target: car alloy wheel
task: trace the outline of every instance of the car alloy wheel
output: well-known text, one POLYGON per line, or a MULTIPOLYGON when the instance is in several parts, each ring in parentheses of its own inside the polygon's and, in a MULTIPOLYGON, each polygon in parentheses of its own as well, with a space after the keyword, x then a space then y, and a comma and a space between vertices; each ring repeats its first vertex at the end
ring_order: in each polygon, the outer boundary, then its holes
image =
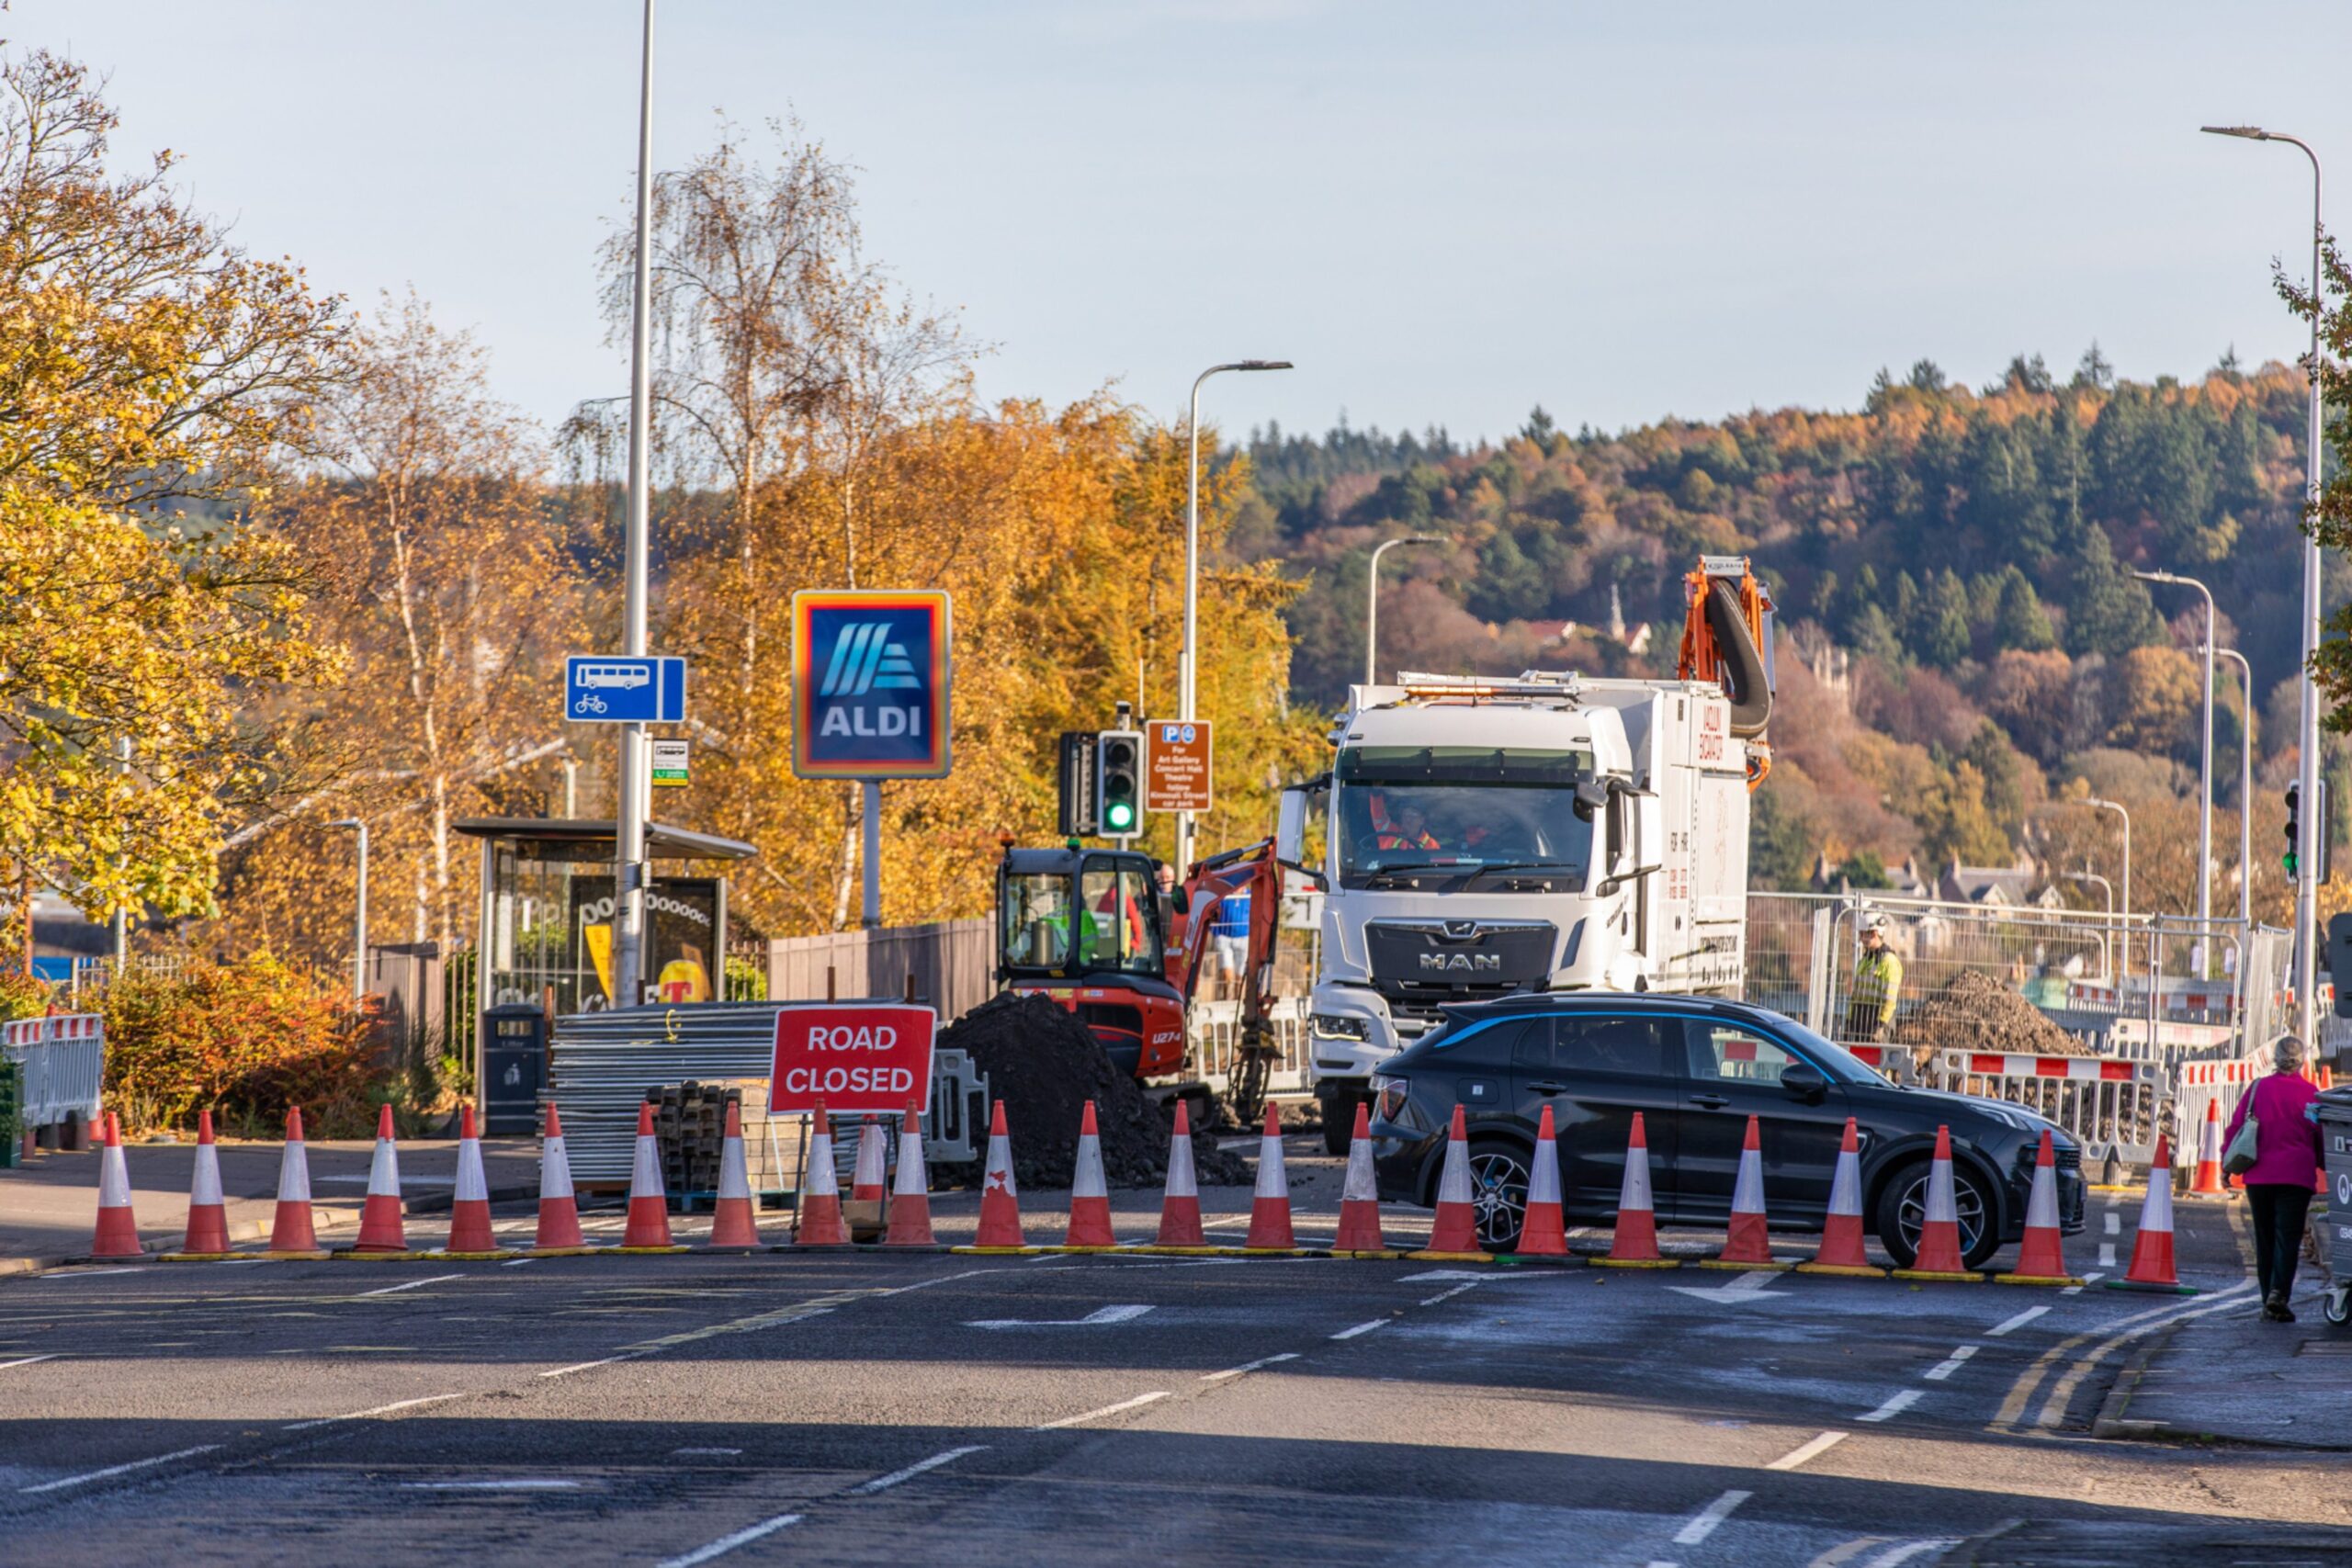
MULTIPOLYGON (((1986 1220, 1984 1198, 1972 1178, 1954 1170, 1954 1207, 1962 1259, 1975 1260, 1980 1241, 1984 1237, 1986 1220)), ((1905 1189, 1897 1209, 1898 1228, 1905 1249, 1916 1260, 1925 1223, 1928 1186, 1932 1178, 1931 1168, 1905 1189)))
POLYGON ((1473 1204, 1479 1241, 1487 1250, 1504 1251, 1515 1247, 1523 1223, 1530 1171, 1526 1157, 1507 1145, 1487 1144, 1472 1148, 1469 1158, 1473 1204))

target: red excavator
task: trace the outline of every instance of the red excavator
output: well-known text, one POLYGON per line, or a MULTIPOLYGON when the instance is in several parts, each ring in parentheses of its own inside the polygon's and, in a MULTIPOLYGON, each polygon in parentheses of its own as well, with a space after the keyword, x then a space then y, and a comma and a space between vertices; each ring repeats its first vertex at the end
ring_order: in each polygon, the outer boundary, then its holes
POLYGON ((1006 840, 998 877, 998 978, 1009 990, 1047 997, 1086 1024, 1115 1066, 1165 1092, 1207 1100, 1209 1090, 1188 1056, 1186 1016, 1213 945, 1221 908, 1232 900, 1248 900, 1246 955, 1241 971, 1241 1036, 1224 1097, 1235 1121, 1246 1126, 1261 1113, 1268 1074, 1278 1053, 1268 1014, 1284 869, 1269 840, 1203 860, 1164 900, 1155 883, 1158 862, 1137 852, 1084 847, 1076 840, 1055 848, 1016 848, 1006 840))

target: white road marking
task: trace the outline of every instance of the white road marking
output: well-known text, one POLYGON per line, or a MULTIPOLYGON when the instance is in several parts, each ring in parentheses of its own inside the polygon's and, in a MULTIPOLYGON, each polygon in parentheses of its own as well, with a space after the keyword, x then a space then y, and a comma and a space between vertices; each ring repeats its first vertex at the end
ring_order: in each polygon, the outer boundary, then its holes
POLYGON ((1431 1269, 1398 1277, 1400 1282, 1430 1282, 1452 1280, 1469 1280, 1482 1282, 1493 1276, 1464 1270, 1445 1269, 1431 1269))
POLYGON ((594 1360, 540 1372, 538 1376, 542 1378, 555 1378, 604 1366, 639 1359, 650 1351, 629 1351, 594 1360))
POLYGON ((2047 1314, 2051 1309, 2045 1305, 2038 1305, 2025 1309, 1987 1331, 1988 1337, 2003 1337, 2047 1314))
POLYGON ((2253 1299, 2254 1284, 2249 1281, 2204 1303, 2176 1309, 2161 1309, 2154 1314, 2143 1314, 2144 1321, 2119 1320, 2132 1325, 2097 1346, 2076 1360, 2059 1377, 2036 1419, 2039 1427, 2047 1429, 2061 1426, 2075 1389, 2090 1370, 2123 1344, 2180 1322, 2217 1312, 2242 1308, 2253 1299))
POLYGON ((1673 1545, 1690 1546, 1702 1543, 1739 1506, 1753 1495, 1747 1491, 1733 1490, 1724 1493, 1683 1526, 1672 1539, 1673 1545))
POLYGON ((1298 1359, 1298 1353, 1284 1352, 1271 1356, 1234 1368, 1203 1376, 1199 1381, 1220 1381, 1242 1375, 1277 1363, 1298 1359))
POLYGON ((429 1284, 461 1279, 465 1277, 461 1273, 425 1278, 360 1292, 356 1299, 386 1295, 417 1289, 429 1284))
POLYGON ((985 1445, 970 1445, 949 1450, 928 1458, 898 1471, 851 1488, 848 1495, 864 1495, 882 1492, 969 1454, 983 1451, 985 1445))
POLYGON ((1873 1423, 1883 1422, 1915 1404, 1922 1397, 1922 1390, 1907 1389, 1894 1394, 1874 1410, 1857 1417, 1860 1421, 1873 1423))
POLYGON ((803 1515, 786 1514, 775 1517, 720 1538, 688 1553, 663 1561, 657 1568, 694 1568, 744 1545, 801 1522, 803 1515))
POLYGON ((1171 1396, 1168 1390, 1147 1393, 1080 1415, 1043 1424, 1031 1429, 1037 1431, 1061 1429, 1149 1404, 1171 1396))
POLYGON ((2104 1215, 2104 1235, 2110 1236, 2120 1236, 2120 1217, 2119 1213, 2110 1207, 2104 1215))
POLYGON ((578 1489, 583 1484, 578 1480, 561 1479, 514 1478, 453 1482, 401 1483, 401 1489, 466 1491, 543 1491, 578 1489))
POLYGON ((1331 1340, 1347 1340, 1368 1333, 1386 1325, 1392 1320, 1381 1319, 1360 1324, 1329 1336, 1331 1340))
POLYGON ((1959 1544, 1962 1538, 1929 1538, 1900 1543, 1871 1558, 1859 1568, 1895 1568, 1928 1552, 1946 1551, 1959 1544))
POLYGON ((1423 1307, 1432 1306, 1488 1281, 1484 1278, 1471 1280, 1453 1287, 1431 1297, 1423 1299, 1418 1303, 1423 1307))
POLYGON ((1720 1287, 1670 1286, 1666 1288, 1703 1300, 1730 1304, 1740 1304, 1767 1298, 1789 1295, 1789 1292, 1766 1289, 1767 1285, 1780 1279, 1781 1275, 1778 1270, 1758 1269, 1740 1273, 1720 1287))
POLYGON ((1768 1464, 1766 1470, 1779 1472, 1792 1471, 1844 1439, 1849 1434, 1839 1431, 1825 1431, 1796 1449, 1768 1464))
POLYGON ((9 1370, 57 1359, 61 1353, 48 1353, 17 1359, 0 1363, 0 1371, 9 1370))
POLYGON ((1061 1320, 1028 1320, 1010 1319, 968 1321, 964 1326, 993 1330, 1038 1327, 1102 1325, 1136 1320, 1154 1310, 1150 1304, 1120 1304, 1100 1308, 1080 1318, 1061 1320))
POLYGON ((1927 1381, 1943 1382, 1947 1380, 1976 1353, 1977 1346, 1963 1346, 1956 1348, 1952 1355, 1926 1372, 1924 1376, 1927 1381))
POLYGON ((683 1447, 672 1450, 674 1456, 739 1456, 744 1451, 741 1448, 722 1447, 683 1447))
POLYGON ((20 1488, 20 1495, 42 1494, 79 1485, 213 1451, 221 1445, 209 1444, 191 1448, 155 1457, 131 1461, 81 1474, 35 1485, 20 1488))
POLYGON ((2095 1283, 2105 1277, 2104 1270, 2094 1270, 2081 1276, 2084 1284, 2064 1287, 2060 1290, 2059 1294, 2068 1296, 2079 1295, 2086 1286, 2095 1283))
POLYGON ((500 1266, 505 1268, 513 1268, 526 1265, 540 1260, 530 1257, 525 1257, 502 1263, 500 1266))
POLYGON ((2098 1262, 2103 1269, 2111 1269, 2117 1266, 2116 1245, 2112 1242, 2101 1243, 2098 1255, 2098 1262))
POLYGON ((461 1393, 407 1399, 350 1414, 314 1419, 286 1425, 280 1429, 289 1431, 305 1430, 340 1422, 364 1419, 464 1397, 461 1393))
POLYGON ((117 1267, 78 1269, 66 1272, 51 1272, 39 1277, 51 1280, 89 1278, 113 1274, 123 1274, 144 1271, 144 1266, 119 1266, 117 1267))

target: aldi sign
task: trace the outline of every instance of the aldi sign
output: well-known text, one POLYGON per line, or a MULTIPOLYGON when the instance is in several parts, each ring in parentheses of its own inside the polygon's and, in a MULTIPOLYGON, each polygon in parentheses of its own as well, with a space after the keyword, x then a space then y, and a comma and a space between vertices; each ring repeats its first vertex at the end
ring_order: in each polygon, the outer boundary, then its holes
POLYGON ((869 779, 945 776, 951 770, 951 602, 946 592, 808 591, 793 597, 794 704, 793 772, 808 778, 869 779))

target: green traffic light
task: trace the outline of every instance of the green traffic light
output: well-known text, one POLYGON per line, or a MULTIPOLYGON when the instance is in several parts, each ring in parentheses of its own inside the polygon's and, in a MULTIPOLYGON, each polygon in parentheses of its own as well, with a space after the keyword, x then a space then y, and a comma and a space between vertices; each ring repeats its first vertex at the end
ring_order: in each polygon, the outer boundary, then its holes
POLYGON ((1106 822, 1113 829, 1124 829, 1133 826, 1134 815, 1132 807, 1125 803, 1112 803, 1106 809, 1106 822))

